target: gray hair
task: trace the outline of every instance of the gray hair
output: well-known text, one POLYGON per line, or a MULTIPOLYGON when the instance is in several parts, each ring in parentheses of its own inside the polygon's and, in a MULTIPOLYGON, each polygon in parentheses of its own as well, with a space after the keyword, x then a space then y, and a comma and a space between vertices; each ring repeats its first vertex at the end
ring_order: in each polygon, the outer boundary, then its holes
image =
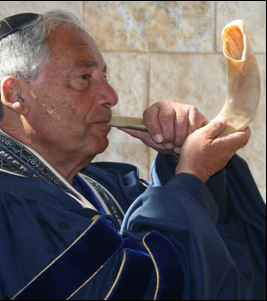
MULTIPOLYGON (((50 57, 50 49, 46 42, 47 35, 56 28, 57 25, 62 25, 67 28, 76 27, 87 30, 86 25, 79 16, 72 12, 60 10, 53 10, 39 16, 37 19, 22 29, 8 36, 0 41, 0 84, 5 76, 12 76, 16 78, 20 78, 26 80, 33 80, 38 77, 40 70, 40 66, 44 61, 50 57)), ((3 106, 1 100, 1 93, 0 95, 0 122, 3 117, 3 106)))

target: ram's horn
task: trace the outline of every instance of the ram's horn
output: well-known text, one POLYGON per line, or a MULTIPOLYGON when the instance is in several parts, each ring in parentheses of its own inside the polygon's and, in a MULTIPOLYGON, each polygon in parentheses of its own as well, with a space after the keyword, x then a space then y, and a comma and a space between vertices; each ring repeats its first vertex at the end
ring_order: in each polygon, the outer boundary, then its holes
POLYGON ((140 130, 146 131, 147 130, 142 118, 131 117, 119 116, 112 116, 112 118, 110 122, 108 123, 112 126, 120 128, 126 128, 140 130))
POLYGON ((226 128, 221 134, 224 134, 244 130, 254 118, 260 98, 260 78, 258 66, 253 49, 248 38, 244 23, 242 20, 236 20, 226 25, 222 32, 223 47, 223 51, 228 67, 228 92, 225 104, 223 108, 217 117, 222 116, 226 117, 228 122, 226 128))
MULTIPOLYGON (((222 116, 226 117, 228 121, 225 130, 220 134, 224 134, 244 130, 253 119, 257 109, 260 97, 260 78, 258 66, 253 49, 248 38, 243 20, 236 20, 226 25, 222 32, 222 37, 224 45, 223 51, 228 67, 228 92, 225 104, 223 108, 217 117, 222 116)), ((118 117, 114 116, 110 123, 112 126, 147 130, 141 118, 118 117)))

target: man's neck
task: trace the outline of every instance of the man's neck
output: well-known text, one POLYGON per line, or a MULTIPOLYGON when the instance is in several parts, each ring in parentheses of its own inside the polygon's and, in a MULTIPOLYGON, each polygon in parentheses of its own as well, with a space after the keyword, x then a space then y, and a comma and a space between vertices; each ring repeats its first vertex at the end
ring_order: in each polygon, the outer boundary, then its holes
POLYGON ((77 175, 79 171, 91 162, 95 156, 88 158, 85 153, 85 159, 81 160, 82 156, 76 153, 70 154, 72 153, 65 154, 66 152, 58 147, 59 146, 54 146, 50 144, 45 146, 35 141, 33 143, 30 139, 26 139, 24 135, 19 134, 15 131, 8 132, 0 128, 0 131, 22 144, 30 150, 34 152, 39 158, 47 163, 57 171, 63 179, 65 179, 71 186, 73 183, 73 178, 77 175))

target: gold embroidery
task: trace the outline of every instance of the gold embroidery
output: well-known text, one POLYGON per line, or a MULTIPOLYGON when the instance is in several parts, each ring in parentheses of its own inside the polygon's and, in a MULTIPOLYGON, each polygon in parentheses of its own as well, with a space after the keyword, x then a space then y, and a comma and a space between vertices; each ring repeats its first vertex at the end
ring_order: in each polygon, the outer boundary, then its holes
POLYGON ((123 258, 122 263, 119 270, 118 274, 110 290, 107 295, 104 299, 105 300, 107 300, 110 295, 114 289, 114 288, 116 285, 119 279, 125 263, 126 259, 126 253, 123 249, 123 258))
POLYGON ((151 233, 147 233, 144 237, 143 239, 143 243, 148 252, 151 257, 152 260, 155 267, 157 279, 157 284, 154 296, 154 300, 157 300, 157 297, 160 283, 160 279, 159 270, 153 255, 148 247, 145 242, 145 240, 146 236, 150 234, 151 233))
MULTIPOLYGON (((22 289, 14 296, 10 299, 12 300, 24 290, 36 279, 42 274, 52 265, 61 257, 76 243, 79 239, 83 237, 88 230, 94 225, 100 216, 98 215, 97 215, 92 218, 93 222, 92 223, 77 239, 63 252, 55 259, 44 269, 34 278, 22 289)), ((102 268, 101 266, 100 270, 102 268)))

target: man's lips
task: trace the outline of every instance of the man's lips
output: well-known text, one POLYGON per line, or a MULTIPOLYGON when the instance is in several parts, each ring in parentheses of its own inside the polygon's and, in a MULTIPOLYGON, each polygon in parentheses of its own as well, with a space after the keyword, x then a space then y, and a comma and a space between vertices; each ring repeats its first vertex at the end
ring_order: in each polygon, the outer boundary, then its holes
POLYGON ((111 128, 110 124, 109 123, 111 119, 112 118, 107 118, 105 119, 99 120, 92 123, 93 124, 99 127, 100 128, 106 129, 110 130, 111 128))
POLYGON ((103 118, 100 120, 96 120, 92 123, 99 124, 109 124, 111 120, 111 116, 108 117, 104 118, 103 118))
POLYGON ((94 122, 94 124, 98 124, 109 125, 110 120, 103 120, 105 121, 100 121, 94 122))

